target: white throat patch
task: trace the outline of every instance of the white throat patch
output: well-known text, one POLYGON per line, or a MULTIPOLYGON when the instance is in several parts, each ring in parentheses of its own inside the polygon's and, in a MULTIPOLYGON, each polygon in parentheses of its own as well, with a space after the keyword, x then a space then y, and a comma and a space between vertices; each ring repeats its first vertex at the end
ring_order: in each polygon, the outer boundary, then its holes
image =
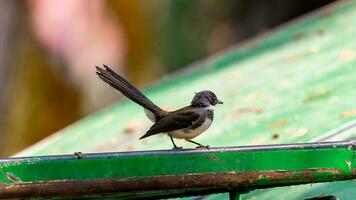
POLYGON ((210 105, 204 109, 208 110, 214 110, 214 106, 210 105))

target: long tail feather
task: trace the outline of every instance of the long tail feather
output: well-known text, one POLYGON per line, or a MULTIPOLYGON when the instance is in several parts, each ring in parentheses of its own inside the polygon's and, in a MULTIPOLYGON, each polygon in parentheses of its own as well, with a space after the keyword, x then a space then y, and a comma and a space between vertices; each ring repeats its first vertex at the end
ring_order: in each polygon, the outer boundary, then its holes
POLYGON ((105 65, 104 66, 105 69, 96 66, 97 71, 96 72, 96 73, 101 79, 112 87, 116 89, 121 93, 130 99, 143 107, 154 114, 155 116, 159 118, 166 114, 166 111, 163 110, 156 105, 150 100, 140 91, 134 86, 126 80, 121 76, 113 71, 112 69, 105 65))

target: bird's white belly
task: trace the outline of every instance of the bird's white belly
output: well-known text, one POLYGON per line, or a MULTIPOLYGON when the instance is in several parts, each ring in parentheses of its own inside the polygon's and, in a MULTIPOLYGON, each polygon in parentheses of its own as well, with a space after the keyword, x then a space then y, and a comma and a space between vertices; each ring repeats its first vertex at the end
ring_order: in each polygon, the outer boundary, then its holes
POLYGON ((196 137, 209 128, 213 121, 207 118, 200 126, 194 129, 181 129, 169 132, 167 133, 171 136, 175 138, 182 139, 192 139, 196 137))

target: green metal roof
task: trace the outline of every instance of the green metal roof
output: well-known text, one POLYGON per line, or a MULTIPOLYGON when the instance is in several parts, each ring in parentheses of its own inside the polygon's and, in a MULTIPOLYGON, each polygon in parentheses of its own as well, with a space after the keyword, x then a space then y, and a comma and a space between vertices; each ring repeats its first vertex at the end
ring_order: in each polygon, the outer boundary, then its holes
MULTIPOLYGON (((226 147, 230 146, 322 141, 349 140, 356 138, 355 126, 356 122, 356 92, 355 88, 356 78, 356 1, 342 1, 283 26, 276 30, 239 45, 219 55, 196 64, 181 74, 168 78, 144 92, 157 104, 165 108, 175 109, 188 104, 196 91, 207 89, 214 91, 225 104, 215 109, 215 120, 211 128, 196 140, 214 147, 226 147)), ((86 153, 116 151, 148 150, 171 149, 170 139, 163 135, 141 140, 137 140, 151 125, 140 107, 129 101, 123 101, 78 122, 18 154, 17 156, 68 154, 78 151, 86 153)), ((343 181, 341 182, 312 184, 259 190, 242 195, 242 199, 301 199, 324 194, 333 194, 342 199, 352 199, 352 192, 356 185, 354 181, 343 181)), ((211 199, 228 198, 228 193, 205 197, 211 199)), ((183 147, 193 147, 183 141, 183 147)))

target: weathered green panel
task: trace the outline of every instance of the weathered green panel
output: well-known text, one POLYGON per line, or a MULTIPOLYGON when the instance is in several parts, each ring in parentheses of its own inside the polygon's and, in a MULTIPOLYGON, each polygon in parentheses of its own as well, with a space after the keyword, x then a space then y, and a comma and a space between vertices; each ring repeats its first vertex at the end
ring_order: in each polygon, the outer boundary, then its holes
MULTIPOLYGON (((356 1, 342 1, 298 21, 283 27, 276 31, 248 42, 220 55, 199 63, 186 73, 166 80, 146 91, 147 95, 161 107, 175 109, 188 104, 195 91, 207 89, 214 91, 225 104, 215 109, 216 117, 212 127, 198 138, 199 142, 213 146, 228 146, 316 141, 330 135, 328 140, 356 138, 355 124, 356 120, 356 68, 356 1), (349 127, 345 131, 342 127, 349 127)), ((172 148, 169 139, 163 135, 141 140, 136 140, 152 125, 146 118, 141 108, 129 101, 123 101, 101 112, 95 114, 63 130, 40 143, 20 153, 22 156, 72 153, 76 151, 89 152, 165 149, 172 148)), ((291 189, 286 187, 253 192, 241 198, 269 199, 272 195, 277 199, 291 199, 310 194, 336 192, 327 184, 314 184, 305 186, 296 186, 291 189)), ((330 183, 344 190, 337 192, 345 199, 351 199, 346 191, 350 191, 355 182, 330 183)), ((186 147, 191 147, 188 143, 181 142, 186 147)))
POLYGON ((305 169, 337 169, 343 172, 343 176, 352 175, 352 169, 356 169, 356 157, 352 157, 354 153, 352 144, 356 147, 356 144, 349 143, 341 147, 334 148, 330 145, 326 148, 312 148, 295 145, 297 149, 290 150, 283 148, 256 150, 248 150, 251 148, 228 148, 224 149, 173 151, 169 150, 150 152, 139 152, 99 155, 88 155, 83 159, 79 159, 74 155, 70 156, 25 158, 2 160, 0 164, 1 174, 0 181, 4 183, 11 183, 15 182, 5 176, 7 172, 14 174, 23 182, 58 180, 74 179, 79 180, 101 178, 126 178, 167 175, 233 172, 250 172, 274 170, 287 170, 291 171, 305 169), (334 159, 329 159, 331 155, 334 159))
POLYGON ((0 160, 0 198, 7 197, 72 197, 80 194, 93 195, 104 194, 114 190, 116 196, 149 196, 153 191, 155 195, 184 194, 200 191, 199 193, 210 193, 214 190, 222 191, 262 188, 284 185, 290 185, 303 183, 348 180, 356 178, 356 141, 352 142, 326 143, 284 145, 222 148, 175 151, 168 150, 162 151, 131 152, 102 154, 89 154, 79 160, 76 155, 20 158, 13 158, 0 160))

